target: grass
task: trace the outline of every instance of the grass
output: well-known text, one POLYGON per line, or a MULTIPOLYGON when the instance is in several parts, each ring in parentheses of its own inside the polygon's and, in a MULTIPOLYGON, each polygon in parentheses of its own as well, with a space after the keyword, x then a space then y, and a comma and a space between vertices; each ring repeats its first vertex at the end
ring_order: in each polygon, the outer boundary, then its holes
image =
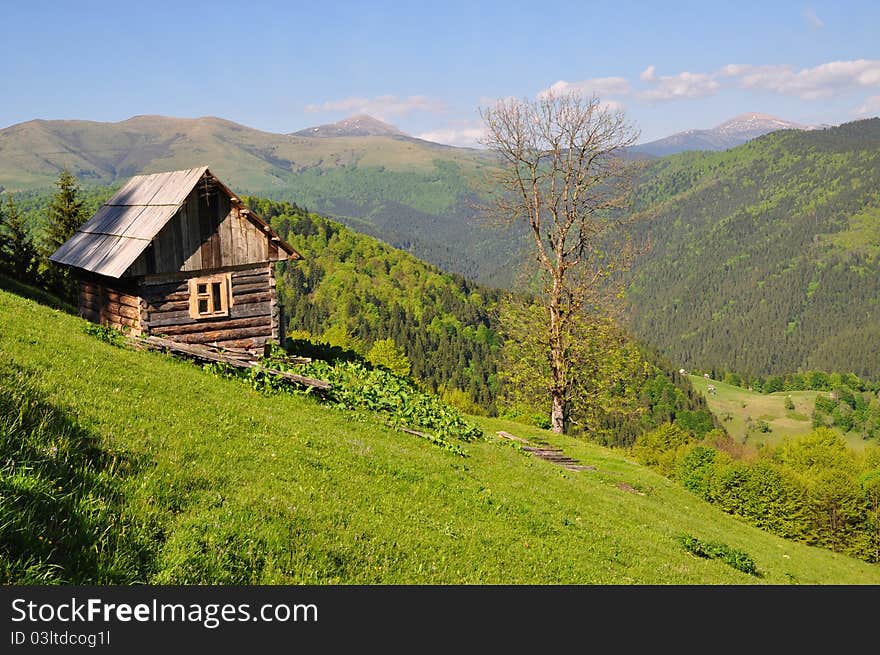
MULTIPOLYGON (((694 387, 706 397, 710 410, 716 414, 729 434, 736 440, 754 445, 776 446, 787 439, 807 434, 813 430, 811 417, 817 396, 825 392, 813 391, 787 391, 765 394, 691 374, 690 379, 694 387), (762 432, 758 427, 760 421, 764 421, 770 428, 770 432, 762 432), (790 395, 795 409, 787 409, 784 402, 790 395), (707 389, 709 384, 714 385, 716 392, 710 395, 707 389)), ((859 450, 864 449, 866 443, 858 434, 848 433, 843 436, 850 447, 859 450)))
MULTIPOLYGON (((26 575, 54 582, 289 584, 494 584, 879 584, 880 569, 852 558, 787 541, 744 524, 617 451, 499 419, 477 418, 487 438, 464 445, 465 459, 390 428, 373 415, 328 407, 307 396, 262 395, 237 381, 214 378, 192 365, 157 353, 128 351, 86 334, 83 320, 0 290, 0 384, 28 388, 22 399, 55 418, 46 427, 20 436, 33 442, 29 460, 7 444, 2 455, 2 507, 27 501, 27 485, 55 484, 44 492, 58 501, 52 521, 71 526, 65 544, 99 554, 71 568, 68 554, 41 546, 26 575), (550 442, 598 470, 574 473, 533 457, 494 436, 497 429, 550 442), (680 535, 725 546, 752 558, 763 577, 757 578, 716 559, 697 557, 682 546, 680 535), (51 471, 40 450, 58 439, 66 464, 51 471), (78 437, 60 444, 59 425, 78 437)), ((17 558, 43 535, 49 518, 33 503, 27 519, 0 527, 0 571, 14 582, 26 577, 17 558)))

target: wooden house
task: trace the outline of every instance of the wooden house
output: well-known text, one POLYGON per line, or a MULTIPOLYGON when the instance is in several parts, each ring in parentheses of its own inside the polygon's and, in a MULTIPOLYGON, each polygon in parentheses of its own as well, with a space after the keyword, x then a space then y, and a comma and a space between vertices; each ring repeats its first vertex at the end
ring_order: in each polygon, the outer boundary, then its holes
POLYGON ((258 351, 269 341, 280 343, 283 336, 275 290, 274 262, 302 257, 205 167, 133 177, 49 258, 54 262, 72 267, 79 283, 78 306, 82 317, 135 334, 161 336, 179 342, 258 351))

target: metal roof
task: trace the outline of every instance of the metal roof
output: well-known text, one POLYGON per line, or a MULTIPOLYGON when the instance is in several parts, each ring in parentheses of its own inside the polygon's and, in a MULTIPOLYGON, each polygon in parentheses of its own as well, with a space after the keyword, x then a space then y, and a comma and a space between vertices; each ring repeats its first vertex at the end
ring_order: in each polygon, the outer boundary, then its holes
MULTIPOLYGON (((134 176, 59 248, 50 257, 50 261, 84 269, 108 277, 119 278, 149 245, 151 241, 177 212, 197 183, 209 171, 206 166, 182 170, 134 176)), ((258 222, 273 238, 277 236, 260 217, 248 212, 247 217, 258 222)), ((295 258, 300 256, 287 244, 278 237, 279 246, 295 258)), ((220 182, 221 187, 237 202, 237 198, 220 182)))

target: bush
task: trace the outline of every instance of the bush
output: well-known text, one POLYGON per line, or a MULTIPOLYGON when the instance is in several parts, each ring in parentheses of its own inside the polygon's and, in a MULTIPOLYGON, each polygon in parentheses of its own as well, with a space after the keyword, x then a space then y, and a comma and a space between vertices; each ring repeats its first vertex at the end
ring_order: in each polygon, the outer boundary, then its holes
POLYGON ((669 476, 673 473, 677 457, 687 446, 692 441, 689 433, 673 423, 667 423, 654 430, 639 436, 633 446, 633 454, 640 463, 657 468, 664 475, 669 476))
POLYGON ((761 577, 753 558, 743 551, 738 550, 722 543, 703 541, 695 537, 687 535, 679 538, 685 550, 698 556, 709 559, 719 559, 735 569, 748 574, 761 577))
POLYGON ((709 497, 712 476, 714 472, 716 459, 719 454, 713 447, 701 446, 696 446, 676 462, 675 471, 675 478, 687 489, 697 494, 704 499, 709 497))

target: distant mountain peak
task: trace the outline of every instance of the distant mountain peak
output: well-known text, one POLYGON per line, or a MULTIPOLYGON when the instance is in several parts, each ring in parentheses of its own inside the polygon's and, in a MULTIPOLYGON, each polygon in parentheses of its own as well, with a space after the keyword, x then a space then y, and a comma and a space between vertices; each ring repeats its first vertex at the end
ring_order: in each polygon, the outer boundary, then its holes
POLYGON ((293 136, 324 137, 369 136, 388 136, 407 137, 408 135, 394 126, 366 114, 357 114, 337 122, 308 128, 294 132, 293 136))
POLYGON ((710 129, 690 129, 647 143, 634 146, 632 151, 658 156, 662 156, 690 150, 701 150, 716 151, 725 150, 742 144, 750 140, 772 132, 785 129, 804 130, 823 129, 828 125, 805 125, 760 112, 748 112, 736 116, 710 129))
POLYGON ((808 126, 782 119, 772 115, 755 112, 741 114, 730 119, 713 128, 713 131, 725 133, 738 132, 751 134, 759 132, 763 134, 782 129, 807 129, 808 126))

